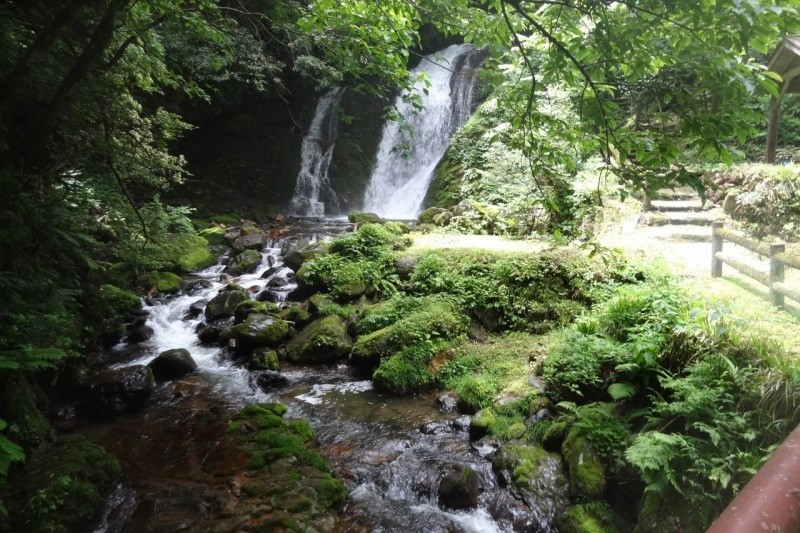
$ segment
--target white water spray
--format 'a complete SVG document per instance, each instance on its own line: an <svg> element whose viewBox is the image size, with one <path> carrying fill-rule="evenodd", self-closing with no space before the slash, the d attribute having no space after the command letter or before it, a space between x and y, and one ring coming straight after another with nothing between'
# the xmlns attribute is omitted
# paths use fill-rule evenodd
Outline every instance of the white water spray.
<svg viewBox="0 0 800 533"><path fill-rule="evenodd" d="M470 43L450 46L439 52L426 56L412 72L412 77L420 78L411 90L412 95L418 96L424 109L418 110L409 99L409 94L400 95L395 104L397 110L413 133L409 134L400 121L389 121L384 127L375 165L365 195L364 210L388 218L411 219L419 214L435 167L445 152L454 133L469 118L474 88L477 80L477 68L481 61L480 51ZM424 79L430 83L427 88Z"/></svg>
<svg viewBox="0 0 800 533"><path fill-rule="evenodd" d="M316 108L314 117L307 133L303 140L301 150L301 168L298 176L290 210L292 214L304 216L323 216L327 212L334 212L339 210L338 198L329 181L328 172L333 155L337 133L338 122L333 111L341 100L344 88L338 87L329 91L320 98Z"/></svg>

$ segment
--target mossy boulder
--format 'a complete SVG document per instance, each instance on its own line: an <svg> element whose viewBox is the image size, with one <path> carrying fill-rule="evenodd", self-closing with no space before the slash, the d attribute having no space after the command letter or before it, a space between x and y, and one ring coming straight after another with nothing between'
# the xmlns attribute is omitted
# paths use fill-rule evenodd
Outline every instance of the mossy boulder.
<svg viewBox="0 0 800 533"><path fill-rule="evenodd" d="M308 261L324 255L327 251L327 243L320 241L311 244L303 245L288 251L283 256L284 264L296 272Z"/></svg>
<svg viewBox="0 0 800 533"><path fill-rule="evenodd" d="M250 367L256 370L267 370L276 371L280 370L280 364L277 351L266 348L261 348L253 351L250 357Z"/></svg>
<svg viewBox="0 0 800 533"><path fill-rule="evenodd" d="M252 314L262 314L267 315L277 313L280 308L277 304L270 302L265 302L254 300L245 300L235 307L234 314L235 322L240 323L247 319L246 318Z"/></svg>
<svg viewBox="0 0 800 533"><path fill-rule="evenodd" d="M385 221L378 215L374 213L366 212L352 212L348 214L348 220L352 223L356 224L371 223L383 224Z"/></svg>
<svg viewBox="0 0 800 533"><path fill-rule="evenodd" d="M226 246L230 244L225 237L225 229L220 226L213 226L199 231L198 234L202 237L207 241L209 245L226 245Z"/></svg>
<svg viewBox="0 0 800 533"><path fill-rule="evenodd" d="M237 350L241 351L245 351L264 346L274 347L279 345L286 336L289 330L289 324L280 318L257 313L248 316L245 321L231 328L236 344Z"/></svg>
<svg viewBox="0 0 800 533"><path fill-rule="evenodd" d="M142 307L141 299L138 295L134 293L109 284L100 285L100 294L113 312L115 314L126 314L140 310Z"/></svg>
<svg viewBox="0 0 800 533"><path fill-rule="evenodd" d="M286 349L289 360L294 362L311 363L324 363L334 361L345 357L350 351L352 347L352 340L348 334L341 317L332 315L313 322L304 328L300 333L287 343Z"/></svg>
<svg viewBox="0 0 800 533"><path fill-rule="evenodd" d="M158 381L164 381L180 378L197 370L197 364L192 357L188 350L182 348L167 350L162 352L153 360L147 365L152 371L154 379Z"/></svg>
<svg viewBox="0 0 800 533"><path fill-rule="evenodd" d="M278 316L287 321L294 323L295 327L300 328L304 327L312 321L312 317L308 310L305 309L299 305L291 305L279 311Z"/></svg>
<svg viewBox="0 0 800 533"><path fill-rule="evenodd" d="M557 517L556 523L559 533L619 533L621 530L619 528L613 512L607 504L600 502L590 502L592 503L575 505L570 507L563 513Z"/></svg>
<svg viewBox="0 0 800 533"><path fill-rule="evenodd" d="M30 382L24 374L19 372L5 372L0 375L0 419L4 420L10 425L16 426L17 430L14 436L14 441L26 450L34 449L50 439L53 432L52 428L42 413L47 411L46 399L37 386Z"/></svg>
<svg viewBox="0 0 800 533"><path fill-rule="evenodd" d="M29 530L33 523L37 531L85 531L90 529L114 483L121 476L121 468L117 459L81 435L63 436L51 445L40 448L27 461L25 470L9 479L7 504L9 509L17 509L10 513L11 530L18 531ZM38 505L31 503L36 494L43 494L47 501Z"/></svg>
<svg viewBox="0 0 800 533"><path fill-rule="evenodd" d="M404 393L418 391L429 388L435 384L435 376L428 366L420 361L401 352L381 362L371 377L377 387L395 393Z"/></svg>
<svg viewBox="0 0 800 533"><path fill-rule="evenodd" d="M228 285L209 301L205 309L205 316L208 321L212 321L221 318L234 316L236 308L243 302L249 300L247 293L240 287L236 285Z"/></svg>
<svg viewBox="0 0 800 533"><path fill-rule="evenodd" d="M159 271L148 274L146 279L149 287L156 288L158 292L166 294L176 293L180 291L182 280L179 275L169 272L162 272Z"/></svg>
<svg viewBox="0 0 800 533"><path fill-rule="evenodd" d="M424 344L431 339L438 339L444 341L455 339L466 333L469 323L468 319L458 311L455 304L451 300L435 297L426 297L412 302L405 311L406 314L384 328L359 337L354 345L351 360L358 364L369 367L405 349L418 344ZM436 350L428 351L426 356L420 350L412 350L407 354L416 356L416 365L426 366L436 354ZM373 321L377 323L378 319L373 316Z"/></svg>
<svg viewBox="0 0 800 533"><path fill-rule="evenodd" d="M225 272L233 276L238 276L255 271L262 259L261 253L259 251L252 249L246 249L231 259L225 269Z"/></svg>
<svg viewBox="0 0 800 533"><path fill-rule="evenodd" d="M572 427L562 445L562 454L566 463L569 476L570 493L574 501L589 501L603 498L606 486L606 468L599 455L591 444L576 427Z"/></svg>
<svg viewBox="0 0 800 533"><path fill-rule="evenodd" d="M176 262L182 271L188 272L208 267L215 264L217 260L215 256L208 250L208 242L202 237L198 235L189 235L181 247L178 253Z"/></svg>
<svg viewBox="0 0 800 533"><path fill-rule="evenodd" d="M429 207L420 214L417 220L418 225L430 224L436 226L446 226L449 222L452 216L452 214L447 209L436 207Z"/></svg>
<svg viewBox="0 0 800 533"><path fill-rule="evenodd" d="M480 478L474 470L467 465L453 465L441 480L439 485L438 494L438 501L440 506L452 509L465 509L476 508L481 491L481 483Z"/></svg>
<svg viewBox="0 0 800 533"><path fill-rule="evenodd" d="M567 480L563 470L561 458L558 454L548 452L539 447L521 444L505 444L489 457L492 463L492 467L501 484L507 486L517 500L525 502L531 510L530 515L537 518L539 528L549 530L557 516L563 512L569 504Z"/></svg>
<svg viewBox="0 0 800 533"><path fill-rule="evenodd" d="M491 408L487 408L477 412L470 420L469 430L470 440L478 440L489 434L491 428L496 420L496 416Z"/></svg>
<svg viewBox="0 0 800 533"><path fill-rule="evenodd" d="M257 479L260 473L269 474L269 484L263 487L264 491L271 490L270 505L274 507L292 508L294 512L315 515L322 509L340 509L348 496L344 484L332 475L330 465L314 448L314 431L306 421L294 419L282 419L287 409L281 404L253 404L247 406L235 417L228 427L228 433L239 441L241 446L252 450L247 466L251 479ZM247 496L264 499L260 489L251 485L245 492ZM287 469L287 465L292 465L292 469Z"/></svg>
<svg viewBox="0 0 800 533"><path fill-rule="evenodd" d="M328 295L318 293L313 295L308 299L308 303L309 311L313 316L319 317L322 309L334 303L332 299Z"/></svg>

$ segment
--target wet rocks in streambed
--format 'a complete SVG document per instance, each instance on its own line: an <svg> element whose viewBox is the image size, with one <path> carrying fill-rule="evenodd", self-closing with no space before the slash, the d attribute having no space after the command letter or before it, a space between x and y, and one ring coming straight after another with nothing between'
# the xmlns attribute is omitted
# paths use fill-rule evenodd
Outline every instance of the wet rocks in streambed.
<svg viewBox="0 0 800 533"><path fill-rule="evenodd" d="M284 264L296 272L308 261L327 253L327 244L319 241L311 244L305 244L286 251L283 255Z"/></svg>
<svg viewBox="0 0 800 533"><path fill-rule="evenodd" d="M253 272L261 262L262 258L261 253L252 249L247 249L232 258L230 262L226 265L225 272L233 276L238 276Z"/></svg>
<svg viewBox="0 0 800 533"><path fill-rule="evenodd" d="M569 506L568 481L563 469L561 457L557 454L548 452L540 447L521 444L505 444L489 456L494 471L497 476L501 486L506 487L513 497L508 499L523 503L526 510L523 515L516 509L517 505L506 502L502 505L495 505L492 514L498 519L507 520L515 524L515 529L528 530L532 527L548 530L552 528L555 518ZM525 524L518 524L522 515Z"/></svg>
<svg viewBox="0 0 800 533"><path fill-rule="evenodd" d="M184 316L184 320L191 320L197 318L203 314L208 303L208 300L199 300L192 303L187 311Z"/></svg>
<svg viewBox="0 0 800 533"><path fill-rule="evenodd" d="M259 313L249 315L243 322L232 327L233 336L236 342L236 347L238 351L245 351L264 346L269 346L274 347L279 345L289 332L289 324L285 321L279 318Z"/></svg>
<svg viewBox="0 0 800 533"><path fill-rule="evenodd" d="M268 348L260 348L253 351L250 357L249 365L251 369L258 370L267 370L276 371L280 370L280 364L277 352Z"/></svg>
<svg viewBox="0 0 800 533"><path fill-rule="evenodd" d="M458 397L456 393L451 391L447 391L437 396L436 400L436 404L439 409L444 412L453 412L457 409L458 405Z"/></svg>
<svg viewBox="0 0 800 533"><path fill-rule="evenodd" d="M100 373L89 379L85 387L85 403L87 408L99 417L107 418L134 411L142 407L154 391L154 379L151 369L143 365L136 365L120 369L108 370Z"/></svg>
<svg viewBox="0 0 800 533"><path fill-rule="evenodd" d="M313 322L307 326L290 341L286 345L287 354L290 361L301 363L324 363L334 361L345 357L351 350L353 342L346 330L344 323L338 315L332 315Z"/></svg>
<svg viewBox="0 0 800 533"><path fill-rule="evenodd" d="M290 382L288 378L279 372L270 370L266 370L257 373L255 377L255 383L262 389L266 391L270 391L288 386Z"/></svg>
<svg viewBox="0 0 800 533"><path fill-rule="evenodd" d="M130 344L136 344L144 342L150 339L154 334L154 330L149 326L144 325L129 331L124 340Z"/></svg>
<svg viewBox="0 0 800 533"><path fill-rule="evenodd" d="M246 250L255 250L260 251L264 249L267 240L265 234L259 231L245 234L235 239L232 244L233 249L240 252Z"/></svg>
<svg viewBox="0 0 800 533"><path fill-rule="evenodd" d="M470 467L466 465L453 465L441 480L438 491L438 502L441 507L452 509L468 509L477 507L479 497L482 491L481 481L479 475Z"/></svg>
<svg viewBox="0 0 800 533"><path fill-rule="evenodd" d="M257 301L258 300L246 300L237 306L234 312L234 318L236 323L240 323L246 320L251 314L262 314L266 315L276 313L280 310L279 306L273 303Z"/></svg>
<svg viewBox="0 0 800 533"><path fill-rule="evenodd" d="M230 329L233 324L233 317L218 319L205 323L198 324L195 330L200 341L205 344L225 344L231 337Z"/></svg>
<svg viewBox="0 0 800 533"><path fill-rule="evenodd" d="M212 321L216 319L234 316L236 307L243 302L249 299L247 294L239 285L229 284L213 298L209 301L205 309L205 316L208 321Z"/></svg>
<svg viewBox="0 0 800 533"><path fill-rule="evenodd" d="M151 370L156 381L166 381L180 378L197 370L197 365L187 349L171 349L160 353L156 358L147 365Z"/></svg>

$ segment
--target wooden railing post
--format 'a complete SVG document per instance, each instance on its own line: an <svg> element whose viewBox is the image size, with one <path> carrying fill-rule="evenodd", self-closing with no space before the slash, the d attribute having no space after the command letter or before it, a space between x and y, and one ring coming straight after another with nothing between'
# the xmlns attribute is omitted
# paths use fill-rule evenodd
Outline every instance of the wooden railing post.
<svg viewBox="0 0 800 533"><path fill-rule="evenodd" d="M722 236L718 235L717 230L722 228L724 225L724 221L720 220L716 220L712 222L712 251L711 274L712 277L722 277L722 270L723 262L716 257L716 253L723 251L723 240Z"/></svg>
<svg viewBox="0 0 800 533"><path fill-rule="evenodd" d="M770 285L769 289L773 304L780 308L783 308L784 302L784 294L774 288L775 282L784 282L785 268L784 264L777 256L785 252L785 243L782 241L775 241L770 247L770 270L769 277Z"/></svg>

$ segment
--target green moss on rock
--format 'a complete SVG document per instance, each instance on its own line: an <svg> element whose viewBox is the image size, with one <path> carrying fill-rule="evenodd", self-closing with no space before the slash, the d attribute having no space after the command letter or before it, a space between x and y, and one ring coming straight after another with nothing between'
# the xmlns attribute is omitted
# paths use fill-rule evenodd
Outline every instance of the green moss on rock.
<svg viewBox="0 0 800 533"><path fill-rule="evenodd" d="M581 504L572 506L556 518L556 523L559 533L618 533L620 530L617 525L613 512L609 506L602 502L593 502L586 504Z"/></svg>
<svg viewBox="0 0 800 533"><path fill-rule="evenodd" d="M276 313L281 309L277 304L269 302L262 302L255 300L245 300L236 306L234 312L235 322L243 322L248 317L253 314L261 314L268 315Z"/></svg>
<svg viewBox="0 0 800 533"><path fill-rule="evenodd" d="M207 241L209 245L227 245L229 244L225 236L225 229L220 226L214 226L199 231L198 234L202 237Z"/></svg>
<svg viewBox="0 0 800 533"><path fill-rule="evenodd" d="M279 318L257 313L248 316L245 321L231 328L236 342L237 350L244 351L264 346L276 347L282 341L287 334L289 329L288 323Z"/></svg>
<svg viewBox="0 0 800 533"><path fill-rule="evenodd" d="M100 294L115 314L124 314L141 309L141 300L139 296L134 293L109 284L105 284L100 286Z"/></svg>
<svg viewBox="0 0 800 533"><path fill-rule="evenodd" d="M238 276L249 273L255 270L261 262L262 258L261 254L259 251L252 249L246 249L234 257L226 267L224 271L233 276Z"/></svg>
<svg viewBox="0 0 800 533"><path fill-rule="evenodd" d="M256 349L251 355L250 360L250 364L253 369L260 370L269 370L276 371L280 370L280 364L277 352L273 350L265 349Z"/></svg>
<svg viewBox="0 0 800 533"><path fill-rule="evenodd" d="M606 467L590 443L574 426L569 432L562 446L562 453L567 466L570 483L570 493L573 500L588 501L602 498L606 485Z"/></svg>
<svg viewBox="0 0 800 533"><path fill-rule="evenodd" d="M208 249L208 242L202 237L198 235L190 235L182 247L176 261L179 267L185 272L192 271L208 267L216 263L216 258Z"/></svg>
<svg viewBox="0 0 800 533"><path fill-rule="evenodd" d="M398 393L402 393L421 390L431 386L434 382L435 376L427 367L412 359L399 354L382 362L373 374L372 378L375 384L383 389Z"/></svg>
<svg viewBox="0 0 800 533"><path fill-rule="evenodd" d="M289 360L294 362L315 363L321 363L333 361L342 358L350 352L352 345L352 340L348 334L341 318L335 315L331 315L313 322L287 343L286 349Z"/></svg>
<svg viewBox="0 0 800 533"><path fill-rule="evenodd" d="M471 440L478 440L489 434L490 429L496 420L496 416L492 409L488 408L480 411L474 415L470 421L469 432Z"/></svg>
<svg viewBox="0 0 800 533"><path fill-rule="evenodd" d="M34 524L43 531L65 532L86 530L101 508L113 483L121 474L121 467L116 458L81 435L64 436L51 445L42 448L32 455L27 463L25 472L9 480L10 504L20 512L12 514L13 529L21 531ZM40 495L46 502L32 503L34 495Z"/></svg>
<svg viewBox="0 0 800 533"><path fill-rule="evenodd" d="M378 215L374 213L364 212L352 212L348 214L348 220L352 223L356 224L371 223L383 224L385 221Z"/></svg>
<svg viewBox="0 0 800 533"><path fill-rule="evenodd" d="M169 272L162 272L153 272L147 275L147 283L149 287L154 287L161 293L167 294L179 292L181 287L182 279L176 274Z"/></svg>

